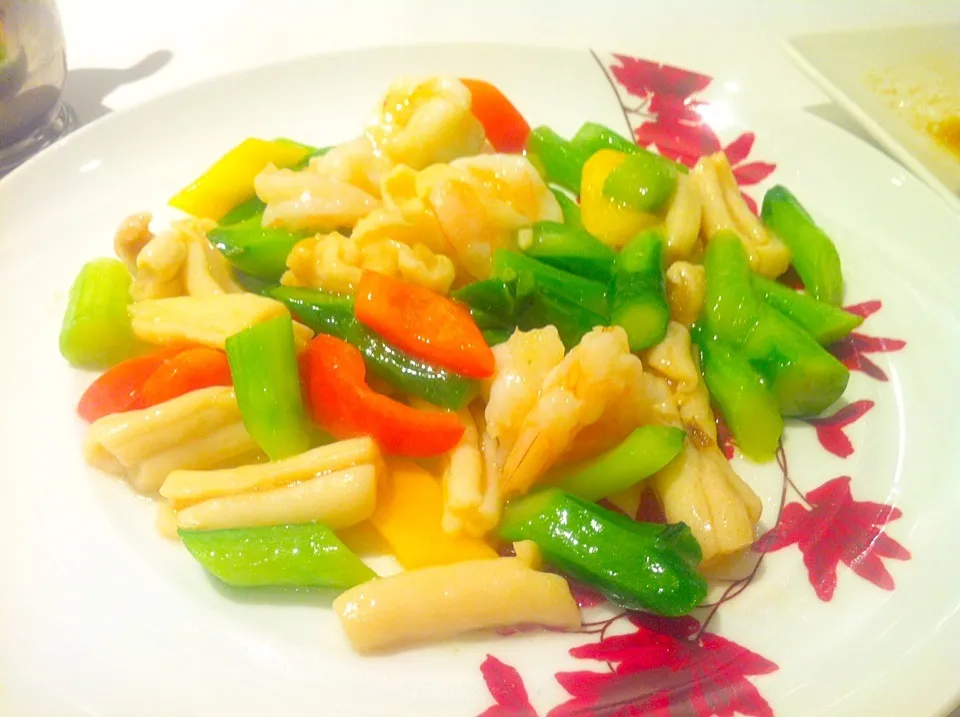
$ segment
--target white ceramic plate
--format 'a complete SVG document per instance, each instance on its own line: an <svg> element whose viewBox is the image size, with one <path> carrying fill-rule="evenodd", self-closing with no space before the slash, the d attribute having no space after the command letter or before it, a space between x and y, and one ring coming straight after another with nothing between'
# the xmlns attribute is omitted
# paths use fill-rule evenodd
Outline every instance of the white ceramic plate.
<svg viewBox="0 0 960 717"><path fill-rule="evenodd" d="M0 512L0 714L22 717L165 715L350 715L439 716L506 715L615 715L629 704L642 714L708 716L713 714L933 717L954 706L960 685L960 580L955 561L960 547L960 442L956 437L960 385L955 357L960 353L960 222L927 187L880 153L809 117L769 115L746 109L709 77L610 55L511 47L464 46L379 50L302 60L219 79L107 118L79 132L0 182L0 297L4 329ZM626 131L625 118L645 137L690 154L724 145L754 198L773 180L790 186L838 242L848 278L847 301L871 315L845 351L854 371L842 413L831 422L788 427L789 485L777 466L735 465L765 501L762 527L779 537L749 586L719 608L702 633L692 620L652 622L592 606L585 619L610 622L604 634L523 631L508 637L490 634L376 658L355 657L341 634L326 596L235 593L215 585L181 547L156 535L152 502L83 465L79 450L83 429L73 406L92 376L68 369L55 348L67 289L82 262L111 252L113 230L126 214L149 207L163 222L165 200L230 146L246 136L288 136L323 145L352 137L390 81L400 72L484 77L502 87L531 121L568 134L589 119Z"/></svg>
<svg viewBox="0 0 960 717"><path fill-rule="evenodd" d="M805 71L836 101L852 114L877 141L943 196L951 205L960 211L960 147L952 152L936 141L928 130L928 124L951 117L960 124L960 23L945 24L864 31L822 33L796 36L787 43L788 51Z"/></svg>

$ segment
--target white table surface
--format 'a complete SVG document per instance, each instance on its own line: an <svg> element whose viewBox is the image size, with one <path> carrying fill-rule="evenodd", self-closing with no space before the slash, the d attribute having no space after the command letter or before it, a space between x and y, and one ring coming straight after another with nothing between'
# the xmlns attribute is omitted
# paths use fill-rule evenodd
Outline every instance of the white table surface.
<svg viewBox="0 0 960 717"><path fill-rule="evenodd" d="M619 51L695 69L738 83L743 93L779 107L810 111L863 137L860 129L793 65L781 50L781 42L792 34L956 20L960 19L960 1L956 0L676 0L378 0L268 0L59 0L70 70L65 95L83 123L192 83L241 69L312 54L380 45L453 42L500 42Z"/></svg>
<svg viewBox="0 0 960 717"><path fill-rule="evenodd" d="M601 49L635 54L695 69L739 83L743 92L777 105L801 108L828 104L827 97L794 66L781 50L781 41L795 33L921 23L960 19L959 0L672 0L313 0L148 0L59 0L71 69L65 95L84 122L197 81L249 67L307 55L360 47L445 42L500 42ZM822 109L833 120L833 110Z"/></svg>

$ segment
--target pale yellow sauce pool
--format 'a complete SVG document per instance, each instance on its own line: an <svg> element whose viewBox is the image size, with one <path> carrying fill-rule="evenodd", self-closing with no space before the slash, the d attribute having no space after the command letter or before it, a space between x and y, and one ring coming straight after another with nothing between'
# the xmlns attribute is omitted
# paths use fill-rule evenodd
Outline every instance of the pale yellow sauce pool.
<svg viewBox="0 0 960 717"><path fill-rule="evenodd" d="M907 121L917 130L924 133L960 160L960 56L956 53L938 52L914 59L907 63L895 65L868 73L864 80L866 85L881 101Z"/></svg>

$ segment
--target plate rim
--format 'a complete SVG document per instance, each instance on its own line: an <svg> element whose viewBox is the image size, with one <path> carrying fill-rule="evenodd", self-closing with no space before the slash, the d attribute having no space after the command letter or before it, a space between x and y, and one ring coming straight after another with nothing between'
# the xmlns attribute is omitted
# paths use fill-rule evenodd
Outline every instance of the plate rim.
<svg viewBox="0 0 960 717"><path fill-rule="evenodd" d="M952 211L960 215L960 195L954 193L918 158L911 153L883 124L846 93L832 80L824 74L796 43L806 38L849 35L857 36L870 32L892 31L898 28L875 28L868 30L797 34L782 40L781 44L785 52L813 83L829 96L831 100L852 115L861 126L883 146L883 151L902 164L936 193ZM941 27L947 25L960 27L960 23L936 23L899 28L910 29Z"/></svg>
<svg viewBox="0 0 960 717"><path fill-rule="evenodd" d="M261 72L275 71L281 68L305 63L323 57L374 54L385 51L422 50L427 49L440 52L449 48L483 48L487 51L506 48L540 52L589 53L590 49L586 47L581 48L488 42L484 43L429 43L414 45L386 45L316 53L235 70L201 80L163 93L139 103L116 110L103 117L84 125L76 132L19 167L3 179L18 178L9 182L0 181L0 194L4 193L4 186L23 183L21 177L31 172L43 155L51 154L45 161L54 163L57 147L62 147L91 133L106 132L114 121L122 121L132 114L145 114L158 104L169 102L170 98L189 91L195 92L228 79ZM769 112L769 116L786 115L796 115L804 122L815 121L803 112L796 112L797 107L788 109ZM840 127L820 127L820 131L834 132L845 140L853 140ZM874 151L887 162L892 162L891 169L898 163L884 152L864 144L868 151ZM960 702L960 684L954 690L954 703ZM917 187L925 187L930 190L934 188L918 179ZM947 705L943 714L948 714L951 707Z"/></svg>

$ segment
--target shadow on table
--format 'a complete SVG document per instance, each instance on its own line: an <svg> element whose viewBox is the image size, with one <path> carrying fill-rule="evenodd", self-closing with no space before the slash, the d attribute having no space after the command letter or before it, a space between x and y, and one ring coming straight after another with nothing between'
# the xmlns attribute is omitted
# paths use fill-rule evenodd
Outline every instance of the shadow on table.
<svg viewBox="0 0 960 717"><path fill-rule="evenodd" d="M63 93L63 100L73 108L81 125L87 124L111 112L103 103L106 97L119 87L147 78L155 74L168 64L174 55L168 50L158 50L148 55L132 66L125 68L86 68L70 70L67 75Z"/></svg>
<svg viewBox="0 0 960 717"><path fill-rule="evenodd" d="M808 106L804 108L809 113L845 130L885 153L886 151L849 112L836 104L829 102L821 104Z"/></svg>

